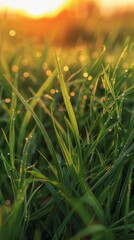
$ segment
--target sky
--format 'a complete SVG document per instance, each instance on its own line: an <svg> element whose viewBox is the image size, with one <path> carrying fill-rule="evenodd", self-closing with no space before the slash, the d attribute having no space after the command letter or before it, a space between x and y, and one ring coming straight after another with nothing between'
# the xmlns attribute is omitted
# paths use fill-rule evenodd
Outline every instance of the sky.
<svg viewBox="0 0 134 240"><path fill-rule="evenodd" d="M45 15L54 15L61 11L62 9L72 2L73 3L85 1L90 2L90 0L34 0L30 1L26 0L0 0L0 9L2 9L2 6L6 5L8 8L16 9L20 9L29 14L37 16L37 17L45 13ZM93 0L96 2L102 7L102 11L107 12L113 11L116 7L122 7L129 6L133 5L134 8L134 0Z"/></svg>
<svg viewBox="0 0 134 240"><path fill-rule="evenodd" d="M97 0L95 1L99 3L99 6L100 4L103 8L111 10L112 9L116 8L117 7L122 7L129 6L133 5L134 7L134 0Z"/></svg>
<svg viewBox="0 0 134 240"><path fill-rule="evenodd" d="M11 9L17 10L21 10L30 14L37 15L37 16L39 15L51 13L54 13L63 9L71 0L34 0L30 1L26 0L0 0L0 7L4 6L5 7L6 5L6 8Z"/></svg>

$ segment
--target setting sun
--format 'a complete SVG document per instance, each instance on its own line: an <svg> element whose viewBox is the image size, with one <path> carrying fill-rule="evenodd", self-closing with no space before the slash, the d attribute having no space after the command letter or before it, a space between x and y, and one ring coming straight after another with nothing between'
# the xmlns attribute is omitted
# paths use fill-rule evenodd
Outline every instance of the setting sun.
<svg viewBox="0 0 134 240"><path fill-rule="evenodd" d="M46 16L53 16L57 14L59 12L66 6L70 3L70 0L37 0L39 1L34 0L31 2L30 2L26 0L5 0L3 4L3 0L0 0L0 8L2 5L2 7L10 10L11 11L16 11L22 14L29 15L32 17L40 17L45 15Z"/></svg>
<svg viewBox="0 0 134 240"><path fill-rule="evenodd" d="M134 0L115 0L111 1L107 0L61 0L35 0L31 1L25 0L0 0L0 10L6 9L9 12L18 13L23 15L28 16L32 18L39 18L45 16L53 17L70 5L77 4L82 3L84 4L89 2L89 3L93 1L93 2L97 3L100 8L103 12L104 13L108 14L113 11L117 8L124 8L128 6L130 7L134 6Z"/></svg>

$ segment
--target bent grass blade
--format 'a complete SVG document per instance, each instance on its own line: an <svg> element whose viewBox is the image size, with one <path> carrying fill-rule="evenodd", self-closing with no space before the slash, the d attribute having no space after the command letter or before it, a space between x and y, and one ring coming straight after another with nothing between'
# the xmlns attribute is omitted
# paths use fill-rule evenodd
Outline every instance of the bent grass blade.
<svg viewBox="0 0 134 240"><path fill-rule="evenodd" d="M57 158L56 153L51 140L47 132L42 123L36 114L28 103L15 87L8 78L5 77L6 80L9 84L15 93L27 109L30 113L30 114L34 119L42 134L46 143L53 160L54 161L57 168L58 169L59 177L62 177L59 165Z"/></svg>

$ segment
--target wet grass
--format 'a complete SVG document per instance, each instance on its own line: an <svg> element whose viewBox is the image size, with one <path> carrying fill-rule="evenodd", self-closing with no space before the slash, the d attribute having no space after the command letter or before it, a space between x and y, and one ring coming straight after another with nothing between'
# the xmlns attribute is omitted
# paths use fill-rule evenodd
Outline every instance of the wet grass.
<svg viewBox="0 0 134 240"><path fill-rule="evenodd" d="M12 50L8 47L8 52L2 49L0 71L0 122L1 126L0 149L1 184L0 197L0 239L15 240L22 239L30 240L51 239L55 240L68 239L119 240L134 239L134 203L133 190L134 144L134 79L133 46L130 42L121 47L117 46L111 50L107 46L102 49L91 49L87 46L75 49L68 49L55 53L53 48L25 45Z"/></svg>

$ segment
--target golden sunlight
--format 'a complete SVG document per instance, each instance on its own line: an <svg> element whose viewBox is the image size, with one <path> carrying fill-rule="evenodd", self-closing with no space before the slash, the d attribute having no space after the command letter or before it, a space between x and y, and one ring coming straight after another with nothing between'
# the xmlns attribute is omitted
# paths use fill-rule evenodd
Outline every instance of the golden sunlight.
<svg viewBox="0 0 134 240"><path fill-rule="evenodd" d="M35 0L31 1L25 0L0 0L0 7L2 7L14 12L14 11L20 13L24 15L28 15L28 16L37 18L45 15L46 16L53 16L57 14L65 8L70 2L70 0Z"/></svg>
<svg viewBox="0 0 134 240"><path fill-rule="evenodd" d="M97 4L98 3L104 10L111 11L112 11L117 8L119 9L127 7L133 7L134 5L134 0L111 0L113 1L107 0L95 0Z"/></svg>

